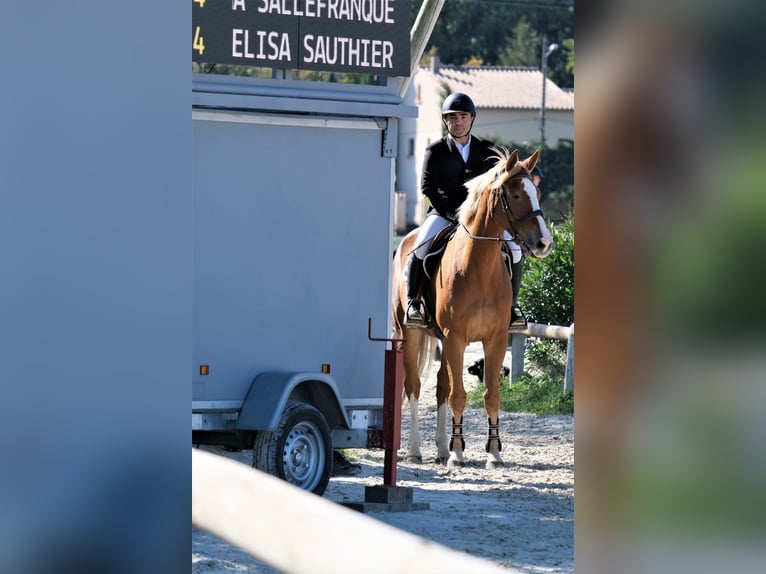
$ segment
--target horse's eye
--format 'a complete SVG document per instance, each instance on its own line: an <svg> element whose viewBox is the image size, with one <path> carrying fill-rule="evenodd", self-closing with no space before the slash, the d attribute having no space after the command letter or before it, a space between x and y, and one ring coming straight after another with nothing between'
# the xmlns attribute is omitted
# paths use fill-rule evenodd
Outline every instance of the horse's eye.
<svg viewBox="0 0 766 574"><path fill-rule="evenodd" d="M516 200L520 198L520 195L518 193L514 193L512 194L511 195L512 199Z"/></svg>

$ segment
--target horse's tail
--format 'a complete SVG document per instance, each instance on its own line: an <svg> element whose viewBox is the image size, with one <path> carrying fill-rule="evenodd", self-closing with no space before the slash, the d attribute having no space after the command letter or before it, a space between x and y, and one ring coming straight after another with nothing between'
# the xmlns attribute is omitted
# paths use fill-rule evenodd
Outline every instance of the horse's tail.
<svg viewBox="0 0 766 574"><path fill-rule="evenodd" d="M400 244L394 254L392 270L392 335L394 339L402 339L405 335L405 328L404 323L407 303L405 293L406 289L404 271L408 254L415 237L415 232L411 232ZM435 348L435 341L423 331L410 334L419 337L418 371L422 376L430 366ZM401 349L401 342L396 345Z"/></svg>
<svg viewBox="0 0 766 574"><path fill-rule="evenodd" d="M400 244L395 251L392 263L392 292L392 303L391 307L392 317L392 335L394 339L402 339L404 335L404 315L406 311L406 302L404 299L404 293L406 288L404 282L404 275L407 256L407 237ZM397 347L401 348L401 343L396 343Z"/></svg>
<svg viewBox="0 0 766 574"><path fill-rule="evenodd" d="M418 376L422 385L429 373L435 359L435 352L437 344L437 340L433 337L427 334L424 330L418 329L412 329L409 331L414 331L411 335L419 337L418 344L418 357L417 364ZM405 404L408 399L406 391L407 387L406 382L406 371L402 370L402 391L401 404Z"/></svg>
<svg viewBox="0 0 766 574"><path fill-rule="evenodd" d="M434 357L437 341L434 337L423 334L420 344L418 359L418 370L421 380L425 379L434 361Z"/></svg>
<svg viewBox="0 0 766 574"><path fill-rule="evenodd" d="M407 257L414 244L417 234L417 229L411 231L400 243L394 254L392 272L392 332L394 339L401 339L405 337L417 339L418 357L417 364L419 379L423 380L431 366L433 361L436 340L423 329L406 329L404 323L407 303L406 298L406 289L404 273ZM406 398L406 373L403 373L403 383L402 387L403 403ZM398 342L394 344L398 348L402 348L402 343Z"/></svg>

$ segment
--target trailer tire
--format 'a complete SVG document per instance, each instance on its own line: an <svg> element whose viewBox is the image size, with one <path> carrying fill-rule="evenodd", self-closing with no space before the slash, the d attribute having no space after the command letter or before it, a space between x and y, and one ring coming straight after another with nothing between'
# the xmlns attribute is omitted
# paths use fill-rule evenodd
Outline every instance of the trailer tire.
<svg viewBox="0 0 766 574"><path fill-rule="evenodd" d="M257 432L253 448L253 466L257 469L271 474L305 490L322 495L328 484L332 471L332 441L330 428L321 412L310 404L299 402L288 402L274 431Z"/></svg>

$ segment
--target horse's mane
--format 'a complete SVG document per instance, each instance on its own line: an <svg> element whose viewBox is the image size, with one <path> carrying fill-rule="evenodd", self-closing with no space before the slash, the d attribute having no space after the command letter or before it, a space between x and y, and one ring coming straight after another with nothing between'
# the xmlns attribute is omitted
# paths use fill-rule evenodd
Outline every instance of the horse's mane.
<svg viewBox="0 0 766 574"><path fill-rule="evenodd" d="M490 169L484 173L469 180L464 184L468 191L467 198L459 208L457 212L459 222L463 224L467 224L469 219L474 216L478 208L480 199L485 191L490 191L499 188L506 180L524 169L522 164L518 161L512 169L508 172L504 172L504 167L512 152L504 147L491 147L494 153L493 157L496 161L495 165Z"/></svg>

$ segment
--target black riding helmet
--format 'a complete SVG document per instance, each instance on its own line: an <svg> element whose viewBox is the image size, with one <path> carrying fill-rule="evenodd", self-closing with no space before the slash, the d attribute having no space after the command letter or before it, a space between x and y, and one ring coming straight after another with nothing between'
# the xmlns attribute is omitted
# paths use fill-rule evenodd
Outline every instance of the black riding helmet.
<svg viewBox="0 0 766 574"><path fill-rule="evenodd" d="M476 113L476 109L474 103L470 97L463 93L457 92L449 95L444 101L442 107L442 116L450 113L459 112L466 112L475 115Z"/></svg>
<svg viewBox="0 0 766 574"><path fill-rule="evenodd" d="M475 104L469 96L461 92L457 92L449 95L444 101L442 107L442 118L449 131L446 121L444 120L445 116L451 113L460 112L470 113L472 118L470 127L468 131L469 135L476 117L476 111ZM450 132L451 135L455 135Z"/></svg>

